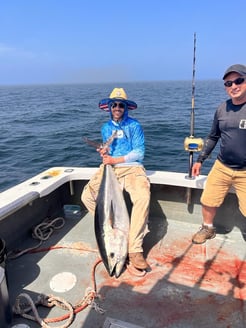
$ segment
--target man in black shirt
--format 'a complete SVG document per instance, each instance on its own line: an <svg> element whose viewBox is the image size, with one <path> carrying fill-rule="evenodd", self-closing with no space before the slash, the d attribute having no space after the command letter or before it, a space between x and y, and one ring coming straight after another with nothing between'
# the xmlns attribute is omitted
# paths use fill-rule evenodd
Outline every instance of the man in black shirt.
<svg viewBox="0 0 246 328"><path fill-rule="evenodd" d="M203 221L202 227L192 238L193 243L198 244L204 243L208 239L213 239L216 235L216 231L213 225L213 221L218 207L223 203L225 197L231 186L233 186L239 201L239 208L242 214L246 217L246 66L241 64L236 64L229 67L225 72L223 78L226 91L230 98L225 102L220 105L215 113L210 133L206 139L202 150L192 168L192 175L197 177L200 173L202 164L208 157L213 150L220 138L220 150L216 160L208 176L206 184L201 197Z"/></svg>

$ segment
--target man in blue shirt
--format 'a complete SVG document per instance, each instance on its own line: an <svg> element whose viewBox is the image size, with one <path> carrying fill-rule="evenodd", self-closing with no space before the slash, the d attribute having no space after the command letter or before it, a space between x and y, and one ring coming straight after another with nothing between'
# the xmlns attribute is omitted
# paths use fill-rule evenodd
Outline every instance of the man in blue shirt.
<svg viewBox="0 0 246 328"><path fill-rule="evenodd" d="M132 208L130 221L129 244L128 249L130 262L135 268L144 270L148 268L148 264L143 256L143 247L142 249L143 239L145 234L149 211L150 195L150 183L148 179L142 162L144 158L145 146L143 129L138 121L128 116L128 111L137 108L136 103L127 99L127 96L123 88L115 88L111 93L109 97L100 101L99 107L110 113L110 120L103 124L101 131L102 137L104 144L114 134L113 140L109 147L99 150L103 163L84 189L81 197L82 201L90 212L94 215L96 204L96 200L100 186L103 170L103 165L106 164L112 165L115 174L122 188L129 193L132 204Z"/></svg>
<svg viewBox="0 0 246 328"><path fill-rule="evenodd" d="M246 66L241 64L236 64L229 67L225 72L223 77L225 89L230 98L219 106L214 116L211 130L198 157L197 162L193 165L192 172L192 176L199 176L202 164L208 157L220 139L220 150L216 160L208 176L204 190L201 197L203 221L202 227L192 238L193 243L198 244L204 243L207 239L211 239L215 237L216 233L213 223L217 209L222 203L231 186L234 187L239 203L239 208L242 214L246 217Z"/></svg>

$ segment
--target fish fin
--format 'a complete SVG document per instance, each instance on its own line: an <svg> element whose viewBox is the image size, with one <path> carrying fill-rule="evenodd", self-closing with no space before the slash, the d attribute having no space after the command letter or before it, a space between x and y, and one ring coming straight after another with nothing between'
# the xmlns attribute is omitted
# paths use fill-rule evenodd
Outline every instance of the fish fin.
<svg viewBox="0 0 246 328"><path fill-rule="evenodd" d="M111 199L110 208L110 213L109 220L111 228L113 229L114 223L114 214L113 203Z"/></svg>

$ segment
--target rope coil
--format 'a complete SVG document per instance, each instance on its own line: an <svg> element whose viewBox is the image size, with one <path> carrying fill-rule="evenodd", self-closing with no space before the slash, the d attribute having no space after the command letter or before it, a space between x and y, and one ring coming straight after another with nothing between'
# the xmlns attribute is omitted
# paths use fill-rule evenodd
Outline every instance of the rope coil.
<svg viewBox="0 0 246 328"><path fill-rule="evenodd" d="M52 328L47 323L53 323L62 321L67 320L64 324L56 327L57 328L66 328L70 326L74 319L75 314L76 314L84 309L88 306L91 306L97 312L104 315L105 311L95 302L95 298L97 295L96 291L91 288L87 288L84 298L77 305L73 307L70 303L63 299L59 297L52 295L48 295L40 294L35 302L32 299L28 294L24 293L19 294L16 299L15 303L13 307L13 313L14 313L23 317L30 320L35 321L42 327L47 328ZM42 319L39 315L37 308L40 305L51 308L51 307L56 306L64 310L68 310L68 313L59 317ZM27 314L32 311L34 315ZM25 302L21 302L24 298Z"/></svg>
<svg viewBox="0 0 246 328"><path fill-rule="evenodd" d="M43 222L36 226L33 230L32 236L34 239L38 239L44 241L48 239L54 231L55 230L61 229L65 224L65 221L63 217L58 217L52 220L48 218L43 221Z"/></svg>
<svg viewBox="0 0 246 328"><path fill-rule="evenodd" d="M57 322L50 319L43 320L39 315L37 308L38 305L41 305L49 307L57 306L61 308L69 311L67 322L60 326L57 326L57 328L67 328L72 322L74 318L74 313L72 305L60 297L56 297L52 295L46 296L42 294L38 296L37 300L35 303L27 293L20 293L16 299L15 305L13 307L13 313L23 316L22 317L39 323L41 327L48 328L51 327L45 323L48 322ZM21 298L24 298L28 303L21 303ZM33 315L27 314L32 310ZM25 308L23 307L27 304L30 305Z"/></svg>
<svg viewBox="0 0 246 328"><path fill-rule="evenodd" d="M65 224L65 219L62 217L58 217L54 219L47 218L42 222L35 227L34 228L32 233L32 237L39 240L39 242L36 246L23 250L16 252L10 252L7 254L7 258L10 259L14 259L19 257L40 247L42 243L48 239L52 234L55 230L61 229Z"/></svg>
<svg viewBox="0 0 246 328"><path fill-rule="evenodd" d="M38 295L37 300L33 301L29 295L25 293L20 293L17 297L13 309L13 313L21 316L24 318L37 322L42 328L54 328L54 326L49 326L48 323L54 323L66 320L65 324L55 327L58 328L68 328L73 321L75 314L90 306L95 309L98 313L103 314L105 311L95 302L95 298L98 297L96 290L95 274L96 266L103 261L99 258L93 266L92 275L93 288L87 288L84 297L77 305L73 306L65 300L59 297L52 295L46 295L42 294ZM58 217L52 220L48 218L34 228L32 233L32 237L39 240L38 245L18 252L8 254L8 259L14 259L23 255L23 254L37 252L37 248L45 241L49 238L54 231L63 227L65 223L65 219L62 217ZM59 317L41 319L37 309L38 306L42 306L50 308L56 306L64 310L69 312ZM56 249L56 247L52 247L47 250ZM41 249L41 251L45 251L48 249ZM28 313L32 311L32 314Z"/></svg>

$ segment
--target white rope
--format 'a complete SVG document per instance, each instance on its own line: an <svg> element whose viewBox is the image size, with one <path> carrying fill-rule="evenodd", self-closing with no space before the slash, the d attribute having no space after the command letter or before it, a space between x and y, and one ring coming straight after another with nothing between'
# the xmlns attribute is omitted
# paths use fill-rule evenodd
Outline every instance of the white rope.
<svg viewBox="0 0 246 328"><path fill-rule="evenodd" d="M56 319L42 319L39 315L36 306L41 305L49 307L56 306L69 311L69 316L65 324L56 328L67 328L71 324L74 319L74 309L72 305L63 299L56 297L52 295L48 296L41 294L38 297L36 302L33 301L29 295L25 293L22 293L17 296L15 303L13 307L13 312L25 318L30 320L35 321L43 328L54 328L54 326L50 326L45 322L56 322L60 320ZM32 236L34 239L38 239L39 241L38 245L18 252L19 253L8 254L8 259L13 259L19 257L24 254L37 248L45 241L49 238L54 231L63 227L65 223L65 219L62 217L58 217L52 220L47 218L43 222L39 224L33 229ZM105 311L95 302L96 291L89 287L86 291L83 300L75 307L77 308L85 304L91 306L97 312L104 315ZM21 303L21 298L27 301ZM27 314L32 310L33 315Z"/></svg>
<svg viewBox="0 0 246 328"><path fill-rule="evenodd" d="M69 311L69 316L67 322L62 325L55 328L67 328L72 322L74 318L74 311L72 305L63 299L52 295L48 296L40 294L36 302L33 301L29 295L25 293L20 293L16 299L15 304L13 307L13 312L25 318L30 320L35 321L43 328L51 328L39 315L36 306L40 304L44 306L50 307L57 306L61 308ZM21 298L24 298L28 304L21 303ZM28 314L32 309L33 315Z"/></svg>
<svg viewBox="0 0 246 328"><path fill-rule="evenodd" d="M7 258L10 259L14 259L19 257L27 253L40 247L42 243L48 239L54 231L55 230L61 229L65 224L65 219L62 217L58 217L54 219L52 219L46 218L43 222L34 227L32 234L33 239L37 239L40 241L39 242L36 246L22 250L16 253L17 252L10 252L7 254Z"/></svg>
<svg viewBox="0 0 246 328"><path fill-rule="evenodd" d="M65 223L65 221L63 217L58 217L52 220L47 218L41 223L36 226L33 230L32 236L34 239L38 239L44 241L48 239L54 231L55 230L57 230L63 227Z"/></svg>

